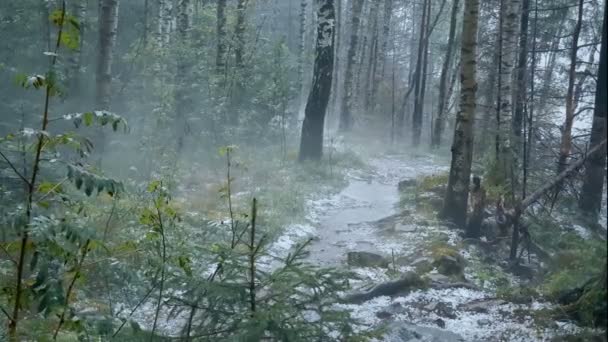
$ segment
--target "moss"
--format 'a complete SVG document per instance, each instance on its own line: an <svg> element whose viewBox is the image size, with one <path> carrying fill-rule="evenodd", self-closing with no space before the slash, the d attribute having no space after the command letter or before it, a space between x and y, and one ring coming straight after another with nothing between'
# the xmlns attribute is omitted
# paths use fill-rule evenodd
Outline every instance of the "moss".
<svg viewBox="0 0 608 342"><path fill-rule="evenodd" d="M437 191L437 189L442 187L447 186L449 175L448 173L439 173L441 174L436 174L424 177L419 180L416 189L416 193L432 192Z"/></svg>

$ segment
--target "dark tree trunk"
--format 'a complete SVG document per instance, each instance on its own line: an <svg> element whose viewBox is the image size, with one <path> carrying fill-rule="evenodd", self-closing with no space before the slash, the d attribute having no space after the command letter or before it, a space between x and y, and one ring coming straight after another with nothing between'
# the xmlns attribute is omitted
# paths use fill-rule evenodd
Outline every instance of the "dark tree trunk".
<svg viewBox="0 0 608 342"><path fill-rule="evenodd" d="M453 0L450 23L449 34L446 53L441 72L439 88L439 106L434 124L432 138L432 147L437 148L441 145L441 141L445 125L445 111L449 101L449 97L446 97L448 82L448 77L452 63L457 17L460 0Z"/></svg>
<svg viewBox="0 0 608 342"><path fill-rule="evenodd" d="M423 65L426 61L425 54L425 43L427 32L428 17L430 16L429 0L424 0L423 7L423 11L420 29L416 69L414 75L414 110L412 114L412 140L413 146L418 146L422 129L422 110L421 87L421 80L426 75L422 75L423 71Z"/></svg>
<svg viewBox="0 0 608 342"><path fill-rule="evenodd" d="M334 31L335 17L334 0L318 0L318 21L316 51L312 84L305 110L305 116L302 128L301 140L299 158L300 161L309 160L320 160L322 156L324 120L331 90L334 59Z"/></svg>
<svg viewBox="0 0 608 342"><path fill-rule="evenodd" d="M459 226L464 228L466 224L468 199L474 137L473 128L476 104L476 92L477 88L476 73L477 31L478 26L479 0L464 0L465 8L463 24L461 52L461 93L460 106L456 121L452 149L452 157L447 191L442 212L442 216Z"/></svg>
<svg viewBox="0 0 608 342"><path fill-rule="evenodd" d="M600 211L604 184L607 150L605 144L604 147L587 158L585 165L585 173L579 205L582 211L589 215L592 220L596 222ZM608 90L607 79L608 70L607 65L607 35L608 17L605 5L601 48L595 102L594 114L589 145L591 147L607 139L607 122L608 100L606 96Z"/></svg>
<svg viewBox="0 0 608 342"><path fill-rule="evenodd" d="M355 74L357 61L358 37L360 22L360 16L363 8L364 0L352 0L352 24L350 29L351 33L351 37L347 56L345 78L345 92L343 99L342 111L340 116L339 129L343 132L347 132L351 130L353 123L353 119L355 83L356 76Z"/></svg>

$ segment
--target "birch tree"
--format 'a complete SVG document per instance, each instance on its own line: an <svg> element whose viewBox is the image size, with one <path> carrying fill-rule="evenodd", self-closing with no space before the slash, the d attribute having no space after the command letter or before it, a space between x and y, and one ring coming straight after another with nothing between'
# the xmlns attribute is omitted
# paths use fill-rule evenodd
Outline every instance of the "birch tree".
<svg viewBox="0 0 608 342"><path fill-rule="evenodd" d="M355 98L354 94L356 85L355 82L356 77L357 52L359 45L358 35L360 23L360 16L363 8L364 0L352 0L352 8L351 15L352 21L350 42L347 55L345 78L345 93L343 97L343 102L339 125L340 131L345 132L352 130L353 120L353 115Z"/></svg>
<svg viewBox="0 0 608 342"><path fill-rule="evenodd" d="M478 16L479 0L464 0L465 5L463 24L461 54L461 90L460 107L456 119L455 129L452 148L452 155L449 179L442 212L442 216L463 228L466 226L467 210L474 137L473 132L473 127L475 115L477 82L476 77L476 61Z"/></svg>
<svg viewBox="0 0 608 342"><path fill-rule="evenodd" d="M331 89L332 81L334 58L334 37L335 17L334 0L317 0L318 12L318 20L316 46L313 79L305 110L305 116L302 128L300 149L299 156L299 161L310 160L320 160L322 156L324 121Z"/></svg>
<svg viewBox="0 0 608 342"><path fill-rule="evenodd" d="M99 38L96 75L96 108L102 110L109 110L110 108L112 89L111 85L112 81L112 70L113 54L116 41L118 21L118 14L119 0L100 0L99 27Z"/></svg>

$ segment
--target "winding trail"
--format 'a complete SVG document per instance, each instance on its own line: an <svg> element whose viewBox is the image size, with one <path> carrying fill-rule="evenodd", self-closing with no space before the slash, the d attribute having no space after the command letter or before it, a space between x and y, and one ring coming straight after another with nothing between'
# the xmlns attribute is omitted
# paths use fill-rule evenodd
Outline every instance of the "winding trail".
<svg viewBox="0 0 608 342"><path fill-rule="evenodd" d="M378 267L352 267L347 265L346 256L349 251L377 253L392 261L398 259L405 262L394 263L392 268L401 274L414 269L409 263L417 259L430 257L429 243L438 240L456 248L467 262L464 276L482 290L475 290L462 288L418 290L401 296L375 298L360 304L335 304L343 309L351 311L360 324L359 330L388 326L389 330L382 341L549 341L556 336L580 332L581 328L570 322L555 322L550 325L537 324L535 312L554 307L549 303L535 301L517 304L496 299L497 284L487 279L481 279L478 267L483 264L481 254L475 245L463 245L457 231L421 213L413 197L405 200L401 198L397 187L400 181L414 181L422 177L447 171L448 162L432 155L381 155L370 159L370 170L356 170L348 174L349 185L336 195L309 201L308 225L297 225L288 229L281 240L288 243L282 248L286 250L289 244L312 236L309 261L319 266L347 267L357 275L356 279L348 279L354 289L365 290L377 284L394 278L387 269ZM498 272L497 268L484 264L484 272ZM503 280L519 286L520 281L514 277ZM434 268L429 274L438 273Z"/></svg>

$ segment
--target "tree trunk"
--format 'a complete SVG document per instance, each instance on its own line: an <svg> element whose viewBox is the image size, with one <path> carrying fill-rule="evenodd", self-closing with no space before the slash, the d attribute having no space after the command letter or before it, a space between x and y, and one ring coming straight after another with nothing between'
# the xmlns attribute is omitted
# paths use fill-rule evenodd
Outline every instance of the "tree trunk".
<svg viewBox="0 0 608 342"><path fill-rule="evenodd" d="M334 58L334 31L335 17L334 0L317 0L318 4L318 20L316 50L312 85L305 110L305 116L302 128L301 140L299 158L300 161L309 160L320 160L322 156L324 120L331 90Z"/></svg>
<svg viewBox="0 0 608 342"><path fill-rule="evenodd" d="M442 212L442 216L463 228L466 226L467 209L474 137L473 128L476 104L476 61L478 16L479 0L464 0L465 8L463 23L461 54L461 91L460 108L457 115L452 150L452 157L448 185Z"/></svg>
<svg viewBox="0 0 608 342"><path fill-rule="evenodd" d="M558 174L565 169L572 146L572 128L574 120L575 102L574 90L575 86L578 48L578 42L582 25L584 0L579 0L578 7L578 15L576 24L574 29L570 54L570 65L568 75L568 85L566 99L566 115L564 123L561 129L562 133L561 137L560 148L557 171Z"/></svg>
<svg viewBox="0 0 608 342"><path fill-rule="evenodd" d="M176 112L176 125L177 147L177 157L182 152L184 136L187 134L186 120L187 122L186 113L191 110L191 100L188 91L189 87L187 77L190 70L188 58L184 53L179 53L177 57L176 80L175 104ZM189 39L190 25L190 0L178 0L177 9L177 31L180 42L180 49L187 49Z"/></svg>
<svg viewBox="0 0 608 342"><path fill-rule="evenodd" d="M589 156L585 164L585 171L579 206L594 222L597 222L598 216L601 209L602 196L606 174L606 160L607 150L605 144L604 148ZM605 4L599 67L595 99L595 104L593 120L589 146L595 146L600 142L606 140L607 132L607 123L608 101L606 95L608 89L607 78L608 71L607 64L607 35L608 17Z"/></svg>
<svg viewBox="0 0 608 342"><path fill-rule="evenodd" d="M173 13L173 0L159 0L158 5L158 28L157 32L158 36L157 38L158 46L162 48L166 47L170 42L170 35L172 31L173 19L172 17Z"/></svg>
<svg viewBox="0 0 608 342"><path fill-rule="evenodd" d="M217 45L216 66L217 74L220 75L225 72L226 62L226 15L225 11L226 7L226 0L218 0L216 9L217 33Z"/></svg>
<svg viewBox="0 0 608 342"><path fill-rule="evenodd" d="M109 110L110 107L112 88L111 89L113 52L116 40L118 19L118 12L119 0L101 0L99 19L99 47L97 59L96 80L96 108L100 110Z"/></svg>
<svg viewBox="0 0 608 342"><path fill-rule="evenodd" d="M358 41L358 35L360 23L360 16L363 8L364 0L352 0L352 13L351 37L347 57L345 83L345 90L346 92L343 97L343 103L341 115L340 114L339 130L343 132L347 132L351 130L353 125L353 120L355 81L355 75L357 59Z"/></svg>
<svg viewBox="0 0 608 342"><path fill-rule="evenodd" d="M235 63L238 68L243 68L244 64L245 40L246 15L248 0L238 0L237 9L237 15L235 31L235 38L236 42L235 51Z"/></svg>
<svg viewBox="0 0 608 342"><path fill-rule="evenodd" d="M390 31L391 17L393 9L393 0L385 0L384 6L383 21L382 40L381 49L379 53L379 61L381 64L379 76L384 76L387 59L388 44Z"/></svg>
<svg viewBox="0 0 608 342"><path fill-rule="evenodd" d="M413 146L418 146L422 128L422 108L421 89L421 79L426 76L422 74L423 64L425 64L425 41L426 39L428 18L430 15L429 0L424 0L422 17L420 29L416 68L414 74L414 110L412 114L412 142Z"/></svg>
<svg viewBox="0 0 608 342"><path fill-rule="evenodd" d="M80 91L80 87L81 77L80 72L82 64L82 55L87 14L87 10L86 1L82 0L77 0L72 3L72 11L79 24L79 40L77 48L71 53L69 58L70 70L70 79L69 86L70 92L74 95Z"/></svg>
<svg viewBox="0 0 608 342"><path fill-rule="evenodd" d="M517 34L518 20L520 8L520 0L503 0L504 8L502 15L502 28L501 45L500 72L499 97L500 97L499 108L497 120L497 160L501 160L500 153L501 153L500 142L501 140L504 144L502 151L507 151L511 148L510 135L511 129L505 128L507 124L512 118L513 106L513 87L514 79L513 74L517 53Z"/></svg>
<svg viewBox="0 0 608 342"><path fill-rule="evenodd" d="M446 99L446 95L448 83L448 77L452 63L457 18L460 0L453 0L450 23L449 34L446 53L441 72L439 88L439 106L434 124L432 138L432 148L439 148L441 144L441 141L445 124L445 110L449 100L449 96Z"/></svg>
<svg viewBox="0 0 608 342"><path fill-rule="evenodd" d="M526 101L526 84L527 84L526 80L528 56L528 32L529 16L530 0L523 0L522 5L522 13L520 27L519 54L518 59L516 99L515 110L512 124L512 128L515 141L514 142L514 148L519 150L519 145L521 142L522 131L524 116L524 109Z"/></svg>

